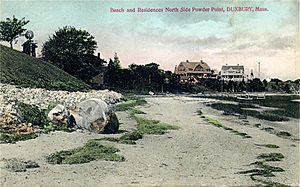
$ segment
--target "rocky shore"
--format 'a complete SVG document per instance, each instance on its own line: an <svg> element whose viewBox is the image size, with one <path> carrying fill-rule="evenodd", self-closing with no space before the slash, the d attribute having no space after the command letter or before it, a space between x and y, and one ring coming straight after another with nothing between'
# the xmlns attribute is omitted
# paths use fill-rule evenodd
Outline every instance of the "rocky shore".
<svg viewBox="0 0 300 187"><path fill-rule="evenodd" d="M113 91L105 90L94 90L87 92L79 92L57 91L52 91L39 88L25 88L19 87L12 85L4 84L0 83L0 115L7 113L16 112L15 105L17 101L32 105L35 105L42 109L46 109L50 104L58 104L56 103L65 104L67 108L72 108L79 103L87 99L92 98L98 98L104 100L108 105L113 104L120 100L121 94Z"/></svg>

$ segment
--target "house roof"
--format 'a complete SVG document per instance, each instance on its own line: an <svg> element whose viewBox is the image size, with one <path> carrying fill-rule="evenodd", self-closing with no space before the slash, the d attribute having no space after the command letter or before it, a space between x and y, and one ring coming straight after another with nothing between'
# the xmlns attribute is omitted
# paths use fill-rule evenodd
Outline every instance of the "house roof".
<svg viewBox="0 0 300 187"><path fill-rule="evenodd" d="M210 68L207 63L206 63L201 60L200 62L188 62L190 61L182 62L178 65L180 66L184 66L185 68L192 69L194 70L199 64L203 69L210 70Z"/></svg>
<svg viewBox="0 0 300 187"><path fill-rule="evenodd" d="M236 70L240 70L244 71L244 66L242 65L226 65L221 67L223 68L220 70L225 71L226 71L230 69Z"/></svg>

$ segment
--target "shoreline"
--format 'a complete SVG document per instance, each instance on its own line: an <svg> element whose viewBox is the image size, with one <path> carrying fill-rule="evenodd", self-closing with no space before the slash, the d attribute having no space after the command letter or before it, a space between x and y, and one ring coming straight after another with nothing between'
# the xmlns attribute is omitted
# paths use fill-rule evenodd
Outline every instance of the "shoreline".
<svg viewBox="0 0 300 187"><path fill-rule="evenodd" d="M258 156L264 153L280 152L285 156L281 162L273 162L268 164L283 168L285 172L276 172L274 177L266 178L272 181L294 186L299 185L299 140L295 141L279 137L263 129L270 126L275 129L285 128L287 122L292 127L293 135L299 137L299 127L292 125L299 123L299 119L282 123L268 122L250 117L248 119L248 125L236 117L222 115L221 111L214 110L205 104L213 99L178 96L172 97L146 97L148 104L136 107L147 114L138 114L148 119L154 119L180 127L180 130L173 130L163 135L147 135L142 139L138 140L136 145L121 144L103 141L104 145L113 145L122 151L118 152L126 158L125 162L94 161L85 164L65 165L51 165L44 160L46 156L56 151L72 149L81 146L89 140L104 137L117 137L121 134L107 135L76 131L71 133L63 132L53 132L49 134L43 134L35 139L19 142L15 144L0 144L1 154L0 162L1 168L1 186L95 186L99 185L112 186L172 186L176 185L185 186L218 186L222 185L229 186L252 186L260 183L251 179L249 175L237 173L249 170L254 167L251 163L256 161ZM30 171L15 173L3 169L4 159L17 158L35 160L41 167ZM207 116L217 120L225 126L240 132L246 132L251 138L243 138L221 128L215 127L204 120L196 113L199 109ZM116 112L121 124L120 129L130 131L135 128L136 123L127 112ZM256 145L259 144L270 144L279 145L278 150ZM261 123L261 128L255 127L256 123Z"/></svg>

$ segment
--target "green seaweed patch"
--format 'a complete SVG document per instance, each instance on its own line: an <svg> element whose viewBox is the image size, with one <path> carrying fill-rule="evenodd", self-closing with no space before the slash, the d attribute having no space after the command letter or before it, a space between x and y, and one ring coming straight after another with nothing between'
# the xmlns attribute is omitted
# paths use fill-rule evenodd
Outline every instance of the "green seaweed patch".
<svg viewBox="0 0 300 187"><path fill-rule="evenodd" d="M116 110L119 111L125 111L130 109L136 106L145 104L147 103L145 99L138 97L129 97L131 98L126 98L124 102L122 102L116 106Z"/></svg>
<svg viewBox="0 0 300 187"><path fill-rule="evenodd" d="M112 146L106 146L101 144L96 140L90 140L82 147L70 150L64 151L60 151L52 154L47 157L47 162L53 164L81 164L90 162L95 160L116 161L123 161L126 159L122 156L115 153L119 151L120 150Z"/></svg>
<svg viewBox="0 0 300 187"><path fill-rule="evenodd" d="M18 102L17 105L18 114L19 114L21 122L26 123L32 123L33 125L43 127L44 125L49 123L49 120L47 119L46 110L40 110L38 107L38 106L26 104L27 103Z"/></svg>
<svg viewBox="0 0 300 187"><path fill-rule="evenodd" d="M9 143L14 143L19 141L23 141L36 138L39 136L35 133L24 134L8 133L0 133L0 142Z"/></svg>
<svg viewBox="0 0 300 187"><path fill-rule="evenodd" d="M233 129L229 127L224 127L226 126L222 127L226 130L233 131Z"/></svg>
<svg viewBox="0 0 300 187"><path fill-rule="evenodd" d="M265 163L267 161L256 161L256 162L249 164L251 165L255 165L262 169L267 170L271 172L284 172L285 170L279 167L272 166Z"/></svg>
<svg viewBox="0 0 300 187"><path fill-rule="evenodd" d="M277 182L269 181L261 179L258 179L253 176L252 177L251 176L252 180L265 184L265 187L291 187L288 185Z"/></svg>
<svg viewBox="0 0 300 187"><path fill-rule="evenodd" d="M275 177L274 172L284 172L285 170L280 167L272 166L265 163L265 161L259 161L249 164L251 165L255 165L256 167L255 169L251 169L246 171L238 172L241 174L250 174L251 178L254 179L256 179L252 177L256 176L269 177Z"/></svg>
<svg viewBox="0 0 300 187"><path fill-rule="evenodd" d="M64 126L50 122L46 125L44 125L42 129L43 133L48 133L52 131L61 131L68 132L72 132L76 131L76 129L65 127L67 126Z"/></svg>
<svg viewBox="0 0 300 187"><path fill-rule="evenodd" d="M97 140L101 140L113 142L118 142L121 140L119 138L111 137L102 137L104 138L94 139Z"/></svg>
<svg viewBox="0 0 300 187"><path fill-rule="evenodd" d="M197 110L196 114L197 113L198 116L199 114L200 116L204 113L200 110Z"/></svg>
<svg viewBox="0 0 300 187"><path fill-rule="evenodd" d="M267 127L262 129L263 130L264 130L268 132L271 132L275 129L271 127Z"/></svg>
<svg viewBox="0 0 300 187"><path fill-rule="evenodd" d="M134 132L126 133L119 138L121 143L130 144L136 144L136 142L134 141L136 141L143 138L143 134L141 132L137 131L132 131Z"/></svg>
<svg viewBox="0 0 300 187"><path fill-rule="evenodd" d="M289 121L289 119L287 116L283 116L279 113L275 114L273 110L269 111L262 111L262 112L254 110L245 109L243 105L239 105L230 103L215 103L211 104L211 107L217 110L219 110L223 111L228 114L236 113L242 115L255 117L259 119L262 119L270 121ZM250 107L253 108L253 107L254 106ZM281 110L277 110L279 111Z"/></svg>
<svg viewBox="0 0 300 187"><path fill-rule="evenodd" d="M134 131L132 132L126 133L119 138L110 137L106 137L98 139L96 140L103 140L108 141L121 143L126 144L136 144L136 141L143 138L143 134L138 131Z"/></svg>
<svg viewBox="0 0 300 187"><path fill-rule="evenodd" d="M266 161L281 161L284 157L284 155L280 153L264 153L260 155L256 158L259 159L264 159Z"/></svg>
<svg viewBox="0 0 300 187"><path fill-rule="evenodd" d="M258 128L262 125L260 123L256 123L254 126Z"/></svg>
<svg viewBox="0 0 300 187"><path fill-rule="evenodd" d="M9 170L9 171L16 172L24 172L28 170L28 169L39 168L40 166L35 162L30 160L26 161L14 158L5 160L6 162L5 168Z"/></svg>
<svg viewBox="0 0 300 187"><path fill-rule="evenodd" d="M218 120L208 117L204 117L204 120L213 125L219 128L222 128L231 132L244 138L252 138L251 136L246 133L240 132L224 125L219 122Z"/></svg>
<svg viewBox="0 0 300 187"><path fill-rule="evenodd" d="M275 134L278 136L281 137L288 137L292 136L289 132L283 131L281 131Z"/></svg>
<svg viewBox="0 0 300 187"><path fill-rule="evenodd" d="M134 116L135 120L137 121L138 131L142 134L155 134L159 135L167 133L170 130L178 130L179 128L178 126L172 125L165 123L159 122L161 121L148 119L142 117Z"/></svg>
<svg viewBox="0 0 300 187"><path fill-rule="evenodd" d="M136 114L146 114L146 113L139 109L135 108L131 108L127 110L129 111L129 113L133 115Z"/></svg>
<svg viewBox="0 0 300 187"><path fill-rule="evenodd" d="M260 146L270 148L281 148L277 145L271 144L255 144L256 146Z"/></svg>

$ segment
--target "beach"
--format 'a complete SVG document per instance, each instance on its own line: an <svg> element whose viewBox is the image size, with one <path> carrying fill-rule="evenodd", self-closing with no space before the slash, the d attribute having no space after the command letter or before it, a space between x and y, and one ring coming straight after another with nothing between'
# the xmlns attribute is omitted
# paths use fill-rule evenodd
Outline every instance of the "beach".
<svg viewBox="0 0 300 187"><path fill-rule="evenodd" d="M282 168L284 172L276 172L274 177L262 177L261 179L293 186L299 186L299 160L300 156L299 147L299 118L284 122L273 122L259 119L248 116L247 119L240 119L236 116L230 115L225 115L220 111L213 109L206 105L216 101L212 99L182 96L149 97L145 98L148 104L136 107L147 114L138 114L148 119L154 119L181 127L177 130L172 130L164 135L146 135L134 145L122 144L114 142L102 141L103 144L113 145L120 150L119 154L124 156L126 160L122 162L104 161L93 161L88 163L68 165L69 164L53 165L46 162L46 156L57 151L73 149L82 146L89 140L104 137L117 137L121 134L108 135L98 134L79 130L70 133L58 131L42 134L37 138L25 141L20 141L13 144L0 144L1 186L254 186L262 183L254 180L246 173L240 173L255 168L250 164L258 160L258 156L264 153L280 153L285 156L281 161L267 162L270 165ZM27 170L26 172L11 172L4 168L6 159L16 158L35 161L39 164L39 168ZM136 128L136 121L125 111L120 111L116 113L119 119L121 130L131 131ZM218 120L221 124L238 132L245 133L252 138L245 138L211 124L196 112L200 109L203 116ZM272 131L281 132L289 132L292 136L286 137L276 135ZM267 144L278 145L276 149L263 146ZM273 131L267 129L272 127Z"/></svg>

